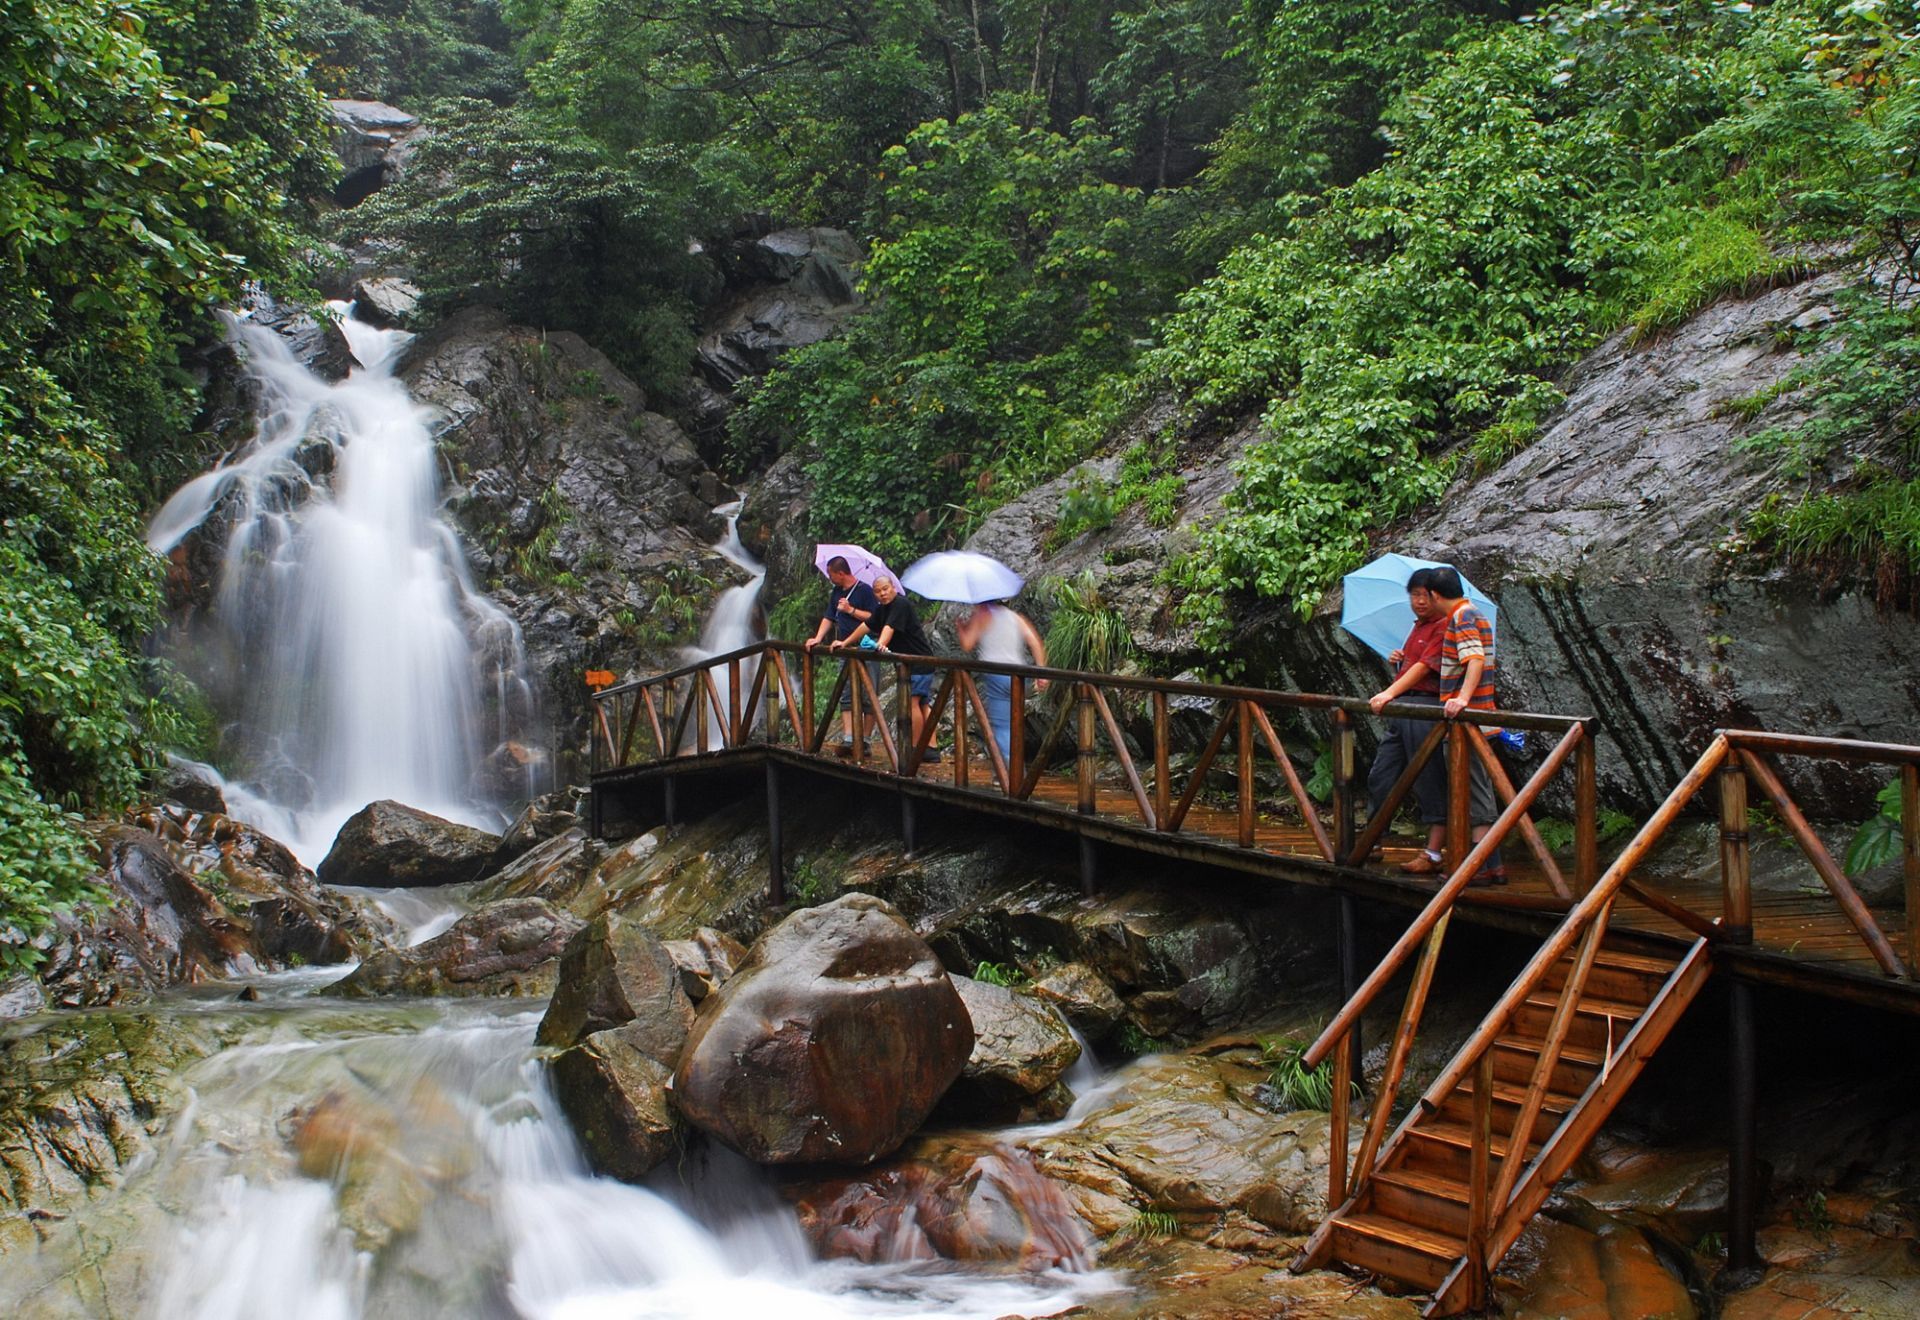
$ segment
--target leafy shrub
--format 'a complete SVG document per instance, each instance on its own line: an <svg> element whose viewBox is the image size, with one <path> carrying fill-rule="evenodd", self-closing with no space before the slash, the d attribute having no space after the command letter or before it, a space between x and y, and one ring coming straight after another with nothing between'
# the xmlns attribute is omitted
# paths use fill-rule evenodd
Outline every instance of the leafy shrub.
<svg viewBox="0 0 1920 1320"><path fill-rule="evenodd" d="M1016 965L989 961L983 961L977 964L972 974L974 980L1005 988L1015 988L1025 985L1029 979L1026 973Z"/></svg>
<svg viewBox="0 0 1920 1320"><path fill-rule="evenodd" d="M1072 579L1050 579L1041 586L1051 608L1045 640L1049 661L1057 668L1103 673L1119 672L1136 653L1135 643L1124 615L1106 601L1091 569Z"/></svg>
<svg viewBox="0 0 1920 1320"><path fill-rule="evenodd" d="M1730 208L1716 208L1697 215L1676 218L1680 231L1658 247L1647 300L1628 318L1633 331L1629 341L1637 343L1678 324L1727 293L1754 293L1776 280L1798 277L1806 272L1801 263L1775 256L1761 232L1730 213Z"/></svg>
<svg viewBox="0 0 1920 1320"><path fill-rule="evenodd" d="M1896 779L1883 786L1877 796L1878 812L1855 832L1845 855L1844 867L1848 875L1857 875L1898 860L1903 846L1903 807L1900 781Z"/></svg>
<svg viewBox="0 0 1920 1320"><path fill-rule="evenodd" d="M1104 530L1112 525L1116 512L1116 502L1114 490L1090 469L1082 469L1062 497L1059 517L1048 539L1055 548L1083 535Z"/></svg>
<svg viewBox="0 0 1920 1320"><path fill-rule="evenodd" d="M1331 1109L1334 1093L1333 1065L1331 1059L1313 1068L1306 1067L1303 1057L1310 1042L1288 1038L1263 1042L1262 1058L1270 1067L1269 1082L1279 1100L1290 1108L1326 1111Z"/></svg>

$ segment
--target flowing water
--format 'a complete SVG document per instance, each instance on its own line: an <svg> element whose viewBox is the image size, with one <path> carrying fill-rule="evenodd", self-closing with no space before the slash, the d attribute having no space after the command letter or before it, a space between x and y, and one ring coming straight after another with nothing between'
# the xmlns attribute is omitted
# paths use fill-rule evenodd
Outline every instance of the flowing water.
<svg viewBox="0 0 1920 1320"><path fill-rule="evenodd" d="M0 1272L0 1311L26 1317L84 1313L49 1276L95 1273L118 1314L227 1320L271 1315L296 1320L348 1320L352 1317L536 1317L542 1320L737 1320L759 1314L789 1320L1045 1316L1115 1285L1102 1274L992 1274L919 1264L869 1265L814 1260L793 1216L752 1167L721 1150L694 1155L641 1188L590 1175L558 1110L533 1041L540 1005L467 1001L350 1006L311 995L335 970L256 979L260 1003L236 1005L230 987L183 997L174 1011L224 1014L245 1025L237 1041L183 1074L192 1099L169 1127L156 1157L53 1234L39 1261Z"/></svg>
<svg viewBox="0 0 1920 1320"><path fill-rule="evenodd" d="M714 512L725 519L725 533L713 550L750 574L748 582L726 589L716 600L697 645L688 650L684 658L689 664L745 647L763 637L766 631L758 613L758 604L766 573L766 566L749 554L739 536L737 526L744 501L737 500L715 507ZM714 671L721 707L730 710L731 674L723 668ZM757 662L747 661L739 667L743 702L750 691L757 672ZM719 722L709 706L706 710L709 746L721 746ZM743 718L750 726L758 712L743 712Z"/></svg>
<svg viewBox="0 0 1920 1320"><path fill-rule="evenodd" d="M211 609L183 623L180 660L209 693L225 725L234 814L279 837L311 866L324 856L341 822L370 801L387 797L470 824L499 825L498 790L476 776L493 749L530 727L536 718L515 622L475 588L455 533L438 515L440 492L431 413L412 399L393 371L410 335L356 321L343 303L341 327L361 367L334 384L298 363L278 334L240 319L233 328L260 394L257 436L216 468L181 487L153 519L148 544L184 572L212 560Z"/></svg>

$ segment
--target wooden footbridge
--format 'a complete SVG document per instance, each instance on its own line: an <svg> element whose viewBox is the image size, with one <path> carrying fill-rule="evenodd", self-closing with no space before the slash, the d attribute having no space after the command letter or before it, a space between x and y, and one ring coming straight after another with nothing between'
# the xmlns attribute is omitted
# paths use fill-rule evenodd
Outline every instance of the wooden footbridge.
<svg viewBox="0 0 1920 1320"><path fill-rule="evenodd" d="M1078 837L1083 885L1093 889L1103 848L1162 855L1338 893L1346 1003L1306 1055L1357 1084L1337 1087L1332 1131L1345 1134L1358 1080L1358 1024L1392 982L1408 988L1359 1142L1332 1142L1328 1215L1295 1268L1344 1264L1428 1293L1435 1316L1485 1307L1493 1270L1715 972L1730 984L1732 1061L1729 1270L1756 1270L1753 984L1769 982L1855 1003L1920 1012L1920 747L1744 730L1721 730L1655 813L1603 869L1598 828L1595 720L1508 711L1446 719L1435 705L1389 705L1383 713L1432 725L1380 810L1362 822L1357 797L1358 726L1375 714L1357 698L918 657L937 677L930 716L914 736L905 662L768 642L602 691L595 697L592 814L596 834L613 835L675 817L682 793L707 777L765 773L773 896L783 898L780 779L792 770L897 798L909 849L920 802L1022 821ZM1795 803L1781 757L1886 765L1901 783L1905 904L1897 912L1867 906ZM1540 937L1539 950L1431 1086L1403 1108L1400 1093L1448 928L1456 917ZM1448 782L1448 851L1439 875L1425 881L1401 875L1394 864L1414 854L1387 830L1418 775L1439 756ZM1718 874L1686 880L1652 878L1643 864L1683 812L1712 807L1721 823ZM1813 884L1754 892L1749 829L1764 808L1802 852ZM1396 903L1419 913L1364 979L1354 961L1355 900ZM1546 748L1531 773L1517 783L1482 730L1520 728ZM1469 765L1489 776L1502 811L1480 841L1471 842ZM1564 860L1543 839L1532 814L1546 793L1573 822L1573 845ZM1291 748L1328 747L1333 781L1324 806L1310 795ZM985 675L1007 678L1014 738L1001 747L982 690ZM1472 884L1501 844L1525 855L1499 889ZM838 747L847 716L872 738ZM1176 724L1205 730L1182 750Z"/></svg>

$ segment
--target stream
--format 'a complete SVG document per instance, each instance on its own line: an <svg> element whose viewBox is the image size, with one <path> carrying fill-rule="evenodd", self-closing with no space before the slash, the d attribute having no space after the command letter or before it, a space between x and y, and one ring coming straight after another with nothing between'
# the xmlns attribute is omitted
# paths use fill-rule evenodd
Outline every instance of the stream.
<svg viewBox="0 0 1920 1320"><path fill-rule="evenodd" d="M556 1104L533 1036L545 1006L536 1001L409 1001L348 1005L314 993L342 973L329 967L248 979L260 999L237 1002L233 982L180 992L159 1011L217 1016L233 1042L181 1074L188 1100L158 1141L156 1155L54 1232L35 1260L0 1273L0 1310L19 1318L99 1313L79 1303L74 1274L95 1274L115 1314L230 1320L269 1315L305 1320L406 1316L734 1320L760 1313L791 1319L1046 1316L1118 1285L1111 1274L998 1275L936 1264L867 1265L814 1260L796 1220L759 1171L720 1147L704 1144L638 1187L591 1175Z"/></svg>

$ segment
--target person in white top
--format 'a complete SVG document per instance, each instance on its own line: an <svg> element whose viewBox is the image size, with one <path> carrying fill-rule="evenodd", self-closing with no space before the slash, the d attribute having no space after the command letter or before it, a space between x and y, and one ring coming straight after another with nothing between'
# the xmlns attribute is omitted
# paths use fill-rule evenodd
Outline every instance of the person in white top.
<svg viewBox="0 0 1920 1320"><path fill-rule="evenodd" d="M1044 643L1031 622L1018 612L1001 603L980 603L956 625L956 636L963 648L973 651L979 661L998 664L1046 666L1047 658ZM1009 757L1012 744L1011 711L1011 676L1003 674L981 674L979 688L987 709L991 729L1002 756ZM1038 680L1032 685L1035 691L1045 690L1046 680Z"/></svg>

